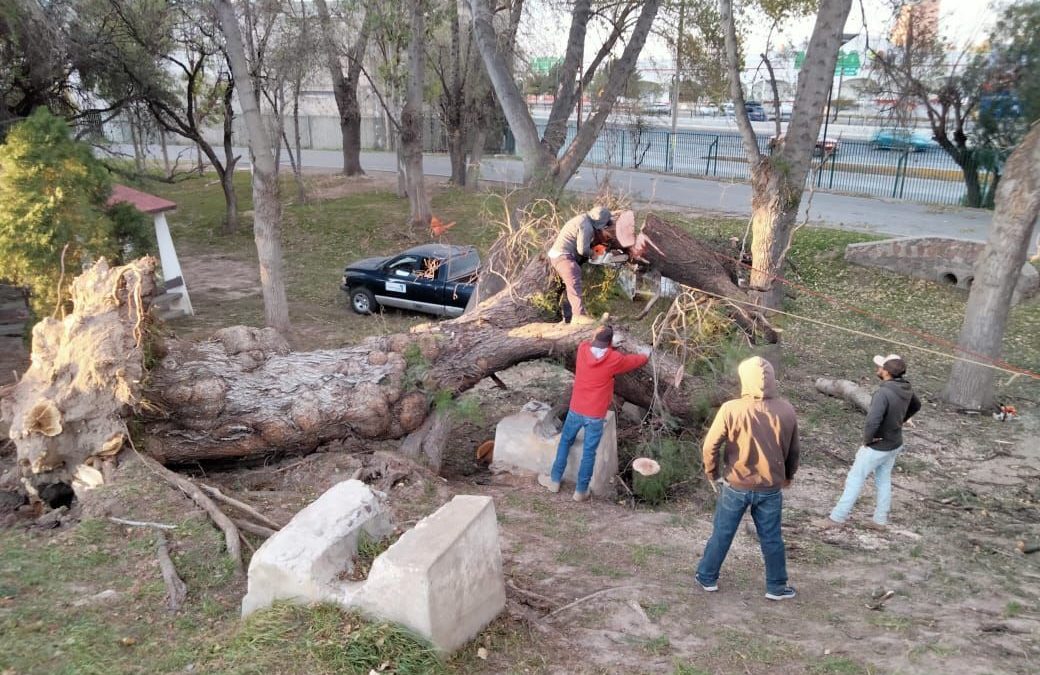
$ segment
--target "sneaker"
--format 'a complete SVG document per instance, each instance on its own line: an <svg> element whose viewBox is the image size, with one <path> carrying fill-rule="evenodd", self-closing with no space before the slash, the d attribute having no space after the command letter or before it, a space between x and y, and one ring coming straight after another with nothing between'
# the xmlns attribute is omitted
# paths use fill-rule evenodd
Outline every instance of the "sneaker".
<svg viewBox="0 0 1040 675"><path fill-rule="evenodd" d="M590 494L588 491L582 492L575 491L572 498L576 502L584 502L590 499Z"/></svg>
<svg viewBox="0 0 1040 675"><path fill-rule="evenodd" d="M571 325L590 325L598 323L596 319L587 315L579 315L572 318Z"/></svg>
<svg viewBox="0 0 1040 675"><path fill-rule="evenodd" d="M764 596L768 599L776 601L793 598L796 596L796 592L794 588L787 585L782 591L774 592L767 592Z"/></svg>
<svg viewBox="0 0 1040 675"><path fill-rule="evenodd" d="M550 476L541 473L538 477L537 482L541 485L546 488L552 493L558 493L560 489L560 482L553 481Z"/></svg>
<svg viewBox="0 0 1040 675"><path fill-rule="evenodd" d="M705 592L718 592L718 587L717 582L712 584L706 584L697 579L697 582L700 586Z"/></svg>
<svg viewBox="0 0 1040 675"><path fill-rule="evenodd" d="M829 529L836 529L845 527L846 523L833 520L829 517L824 517L826 518L819 519L814 523L817 528L826 530Z"/></svg>

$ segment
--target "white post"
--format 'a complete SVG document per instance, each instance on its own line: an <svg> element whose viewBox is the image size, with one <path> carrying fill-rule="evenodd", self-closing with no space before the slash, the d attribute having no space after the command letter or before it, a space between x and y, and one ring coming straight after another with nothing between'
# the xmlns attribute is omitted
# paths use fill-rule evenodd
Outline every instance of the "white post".
<svg viewBox="0 0 1040 675"><path fill-rule="evenodd" d="M155 230L164 282L180 277L183 281L183 275L164 213L154 213ZM188 314L193 315L193 310L185 282L178 291L181 295L181 299L174 303L172 307L183 310Z"/></svg>

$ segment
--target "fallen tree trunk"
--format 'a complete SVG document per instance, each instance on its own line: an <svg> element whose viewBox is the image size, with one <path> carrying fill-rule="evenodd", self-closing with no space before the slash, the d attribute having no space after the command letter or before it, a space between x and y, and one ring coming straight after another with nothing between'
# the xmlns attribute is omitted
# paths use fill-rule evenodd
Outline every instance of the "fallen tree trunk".
<svg viewBox="0 0 1040 675"><path fill-rule="evenodd" d="M817 378L815 382L816 389L822 393L845 400L855 406L863 413L868 413L872 396L870 393L851 381L840 379Z"/></svg>
<svg viewBox="0 0 1040 675"><path fill-rule="evenodd" d="M734 282L735 262L696 239L683 230L652 214L648 214L641 232L641 237L646 246L639 246L638 255L665 276L681 284L713 295L724 300L730 300L728 315L750 336L761 334L767 343L774 344L779 341L779 334L765 316L751 306L753 300Z"/></svg>
<svg viewBox="0 0 1040 675"><path fill-rule="evenodd" d="M172 339L150 351L160 359L144 377L141 312L151 294L153 261L111 271L100 263L76 281L79 289L93 289L95 295L77 296L76 311L65 322L71 329L48 325L34 346L34 363L4 406L24 473L35 483L69 481L75 466L103 458L123 443L121 416L135 413L144 424L145 450L164 465L255 458L277 453L305 453L331 441L350 437L375 440L398 439L411 434L407 447L437 468L447 426L431 414L434 398L458 395L495 373L525 361L557 356L565 363L581 341L591 338L597 326L547 323L539 302L550 289L554 277L544 255L536 255L511 279L507 287L460 318L417 326L408 333L368 338L354 347L294 353L275 331L238 326L219 330L211 340L193 344ZM666 354L656 354L652 365L617 378L617 394L642 407L652 407L691 425L706 408L727 398L725 387L693 377L673 377L684 365ZM54 379L65 369L91 373L90 390L107 402L99 411L107 426L95 432L91 409L65 389L73 380ZM702 280L703 270L687 270L652 256L676 280L701 279L697 284L728 293L734 292L713 270L714 286ZM27 415L43 401L52 402L57 418L84 422L51 429ZM706 247L686 234L676 236L682 252L702 261L711 259ZM656 242L667 224L655 218L648 225ZM105 326L105 340L85 327ZM625 345L643 346L629 336Z"/></svg>

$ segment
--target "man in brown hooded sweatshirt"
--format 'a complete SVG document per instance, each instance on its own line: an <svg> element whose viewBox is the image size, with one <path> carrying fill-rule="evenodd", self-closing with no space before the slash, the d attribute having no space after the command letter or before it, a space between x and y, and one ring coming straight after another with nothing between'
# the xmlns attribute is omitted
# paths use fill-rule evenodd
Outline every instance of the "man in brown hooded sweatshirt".
<svg viewBox="0 0 1040 675"><path fill-rule="evenodd" d="M742 389L741 398L728 401L720 408L703 443L704 471L712 483L721 477L725 481L717 500L712 533L698 567L696 578L705 591L716 592L720 570L745 511L749 508L756 528L766 568L766 598L773 600L793 598L796 590L788 585L785 550L781 532L782 504L782 488L790 484L798 468L799 446L796 414L790 402L777 396L773 367L759 356L742 361L738 368Z"/></svg>

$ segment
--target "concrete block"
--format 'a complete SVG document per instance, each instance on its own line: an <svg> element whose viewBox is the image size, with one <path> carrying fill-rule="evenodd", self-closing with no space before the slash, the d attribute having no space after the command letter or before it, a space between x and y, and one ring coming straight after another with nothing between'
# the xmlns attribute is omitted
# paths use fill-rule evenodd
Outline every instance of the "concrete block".
<svg viewBox="0 0 1040 675"><path fill-rule="evenodd" d="M500 420L496 428L494 457L491 466L493 471L550 473L560 439L560 434L545 439L535 431L535 427L546 411L523 410ZM604 432L598 448L589 492L598 497L613 498L616 493L613 482L618 470L617 440L615 415L612 411L607 413L604 424ZM581 458L584 435L583 430L578 435L570 450L567 468L564 474L564 481L575 483Z"/></svg>
<svg viewBox="0 0 1040 675"><path fill-rule="evenodd" d="M304 603L323 601L344 597L347 584L339 579L342 572L351 570L360 532L379 539L389 535L393 529L385 495L372 490L363 481L349 480L337 484L295 515L289 523L260 547L253 556L249 565L247 593L242 602L242 617L270 605L276 600L284 599Z"/></svg>
<svg viewBox="0 0 1040 675"><path fill-rule="evenodd" d="M472 639L500 613L505 605L505 591L496 515L492 498L479 496L457 496L407 532L373 563L367 580L351 602L369 614L402 624L427 639L440 651L445 653L453 651Z"/></svg>

